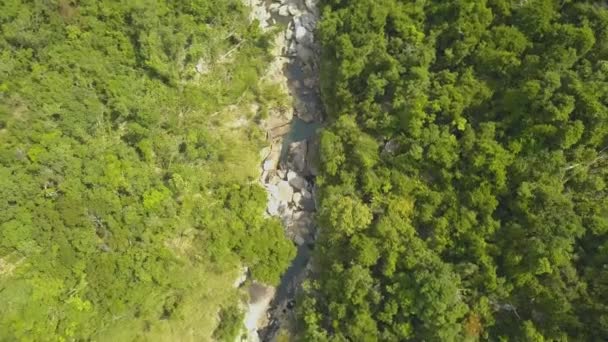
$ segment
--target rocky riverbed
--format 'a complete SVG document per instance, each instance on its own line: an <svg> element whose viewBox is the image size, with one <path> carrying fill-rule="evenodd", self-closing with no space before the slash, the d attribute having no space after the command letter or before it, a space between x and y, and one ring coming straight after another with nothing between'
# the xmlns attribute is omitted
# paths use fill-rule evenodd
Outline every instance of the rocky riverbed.
<svg viewBox="0 0 608 342"><path fill-rule="evenodd" d="M250 20L257 20L263 30L268 30L278 26L284 29L276 36L273 54L274 58L264 80L278 85L290 98L292 105L286 109L272 109L268 118L262 124L267 134L269 146L261 152L262 159L260 182L268 192L267 214L278 218L282 221L286 235L298 248L297 255L283 277L280 285L276 289L254 282L249 290L249 301L245 321L249 341L273 341L280 330L292 331L293 311L296 295L303 281L311 270L310 257L316 234L314 215L316 206L314 181L317 171L318 130L322 124L323 116L319 90L318 56L319 48L315 40L314 33L319 16L316 0L243 0L252 8Z"/></svg>

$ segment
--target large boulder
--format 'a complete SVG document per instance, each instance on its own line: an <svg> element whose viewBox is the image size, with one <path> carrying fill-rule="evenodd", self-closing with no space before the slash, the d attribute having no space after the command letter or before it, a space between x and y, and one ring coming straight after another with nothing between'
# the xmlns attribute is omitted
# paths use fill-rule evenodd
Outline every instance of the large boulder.
<svg viewBox="0 0 608 342"><path fill-rule="evenodd" d="M293 212L293 222L289 227L291 234L295 235L299 235L311 242L314 237L315 227L314 222L314 218L313 213L304 211L298 212Z"/></svg>
<svg viewBox="0 0 608 342"><path fill-rule="evenodd" d="M294 142L289 145L288 164L289 168L300 174L304 174L306 170L307 141L302 139L302 141Z"/></svg>
<svg viewBox="0 0 608 342"><path fill-rule="evenodd" d="M299 191L303 189L306 189L308 185L308 183L304 178L300 176L297 176L289 180L289 184L297 191Z"/></svg>
<svg viewBox="0 0 608 342"><path fill-rule="evenodd" d="M289 182L285 181L280 181L277 186L277 190L276 197L280 202L282 202L286 203L291 202L293 195L294 191Z"/></svg>
<svg viewBox="0 0 608 342"><path fill-rule="evenodd" d="M310 13L305 13L300 16L294 18L293 23L295 28L299 27L303 27L304 28L311 33L311 37L312 36L317 24L317 17L314 15Z"/></svg>
<svg viewBox="0 0 608 342"><path fill-rule="evenodd" d="M289 182L290 181L295 178L299 176L298 175L295 171L291 170L288 170L286 174L286 178Z"/></svg>
<svg viewBox="0 0 608 342"><path fill-rule="evenodd" d="M301 246L305 244L306 243L305 239L301 236L297 234L296 234L293 239L294 243L299 246Z"/></svg>
<svg viewBox="0 0 608 342"><path fill-rule="evenodd" d="M295 193L293 198L294 204L297 208L302 210L303 211L308 212L312 212L316 209L315 208L314 202L310 193L305 190L304 189L302 193Z"/></svg>
<svg viewBox="0 0 608 342"><path fill-rule="evenodd" d="M290 15L289 8L289 6L285 4L278 9L278 14L281 16L286 17Z"/></svg>
<svg viewBox="0 0 608 342"><path fill-rule="evenodd" d="M267 211L269 215L273 216L277 216L279 213L280 200L279 199L279 194L278 186L276 185L269 185L271 184L265 186L269 195L268 197L267 206Z"/></svg>
<svg viewBox="0 0 608 342"><path fill-rule="evenodd" d="M307 64L311 64L314 60L315 56L315 52L308 46L304 44L300 43L295 43L293 40L289 48L290 52L290 56L295 54L303 63Z"/></svg>
<svg viewBox="0 0 608 342"><path fill-rule="evenodd" d="M321 117L322 109L321 105L320 100L316 94L306 97L306 100L302 99L294 98L294 111L298 118L307 123L315 122L320 122L322 118Z"/></svg>
<svg viewBox="0 0 608 342"><path fill-rule="evenodd" d="M305 27L300 25L295 27L295 40L300 44L308 46L311 46L313 42L313 38L312 33L305 28Z"/></svg>

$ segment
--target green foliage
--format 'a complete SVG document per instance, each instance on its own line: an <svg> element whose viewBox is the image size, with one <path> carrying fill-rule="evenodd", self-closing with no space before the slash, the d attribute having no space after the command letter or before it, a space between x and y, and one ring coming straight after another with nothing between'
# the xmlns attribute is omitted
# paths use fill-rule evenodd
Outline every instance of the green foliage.
<svg viewBox="0 0 608 342"><path fill-rule="evenodd" d="M147 0L122 2L102 1L31 1L9 0L0 2L0 244L0 340L47 341L84 340L132 341L137 340L201 341L211 339L220 307L232 307L239 298L231 285L241 264L247 264L259 281L275 283L295 252L275 220L264 219L265 191L251 184L257 175L257 152L262 145L261 132L253 126L230 128L229 104L247 108L260 92L257 82L268 59L269 38L248 22L243 4L237 0L201 0L182 2ZM234 335L234 325L221 327L221 334ZM227 312L233 322L239 317Z"/></svg>
<svg viewBox="0 0 608 342"><path fill-rule="evenodd" d="M243 315L241 311L237 307L231 306L233 307L224 308L220 311L219 318L220 323L216 329L213 334L214 339L218 341L234 341L239 335L242 331L243 319Z"/></svg>
<svg viewBox="0 0 608 342"><path fill-rule="evenodd" d="M320 157L321 162L319 223L322 228L316 251L319 275L309 283L306 297L300 305L304 341L425 341L502 340L507 341L608 340L607 276L608 158L608 75L606 71L608 10L590 1L423 1L323 0L323 19L318 33L323 45L322 90L331 123L321 136Z"/></svg>

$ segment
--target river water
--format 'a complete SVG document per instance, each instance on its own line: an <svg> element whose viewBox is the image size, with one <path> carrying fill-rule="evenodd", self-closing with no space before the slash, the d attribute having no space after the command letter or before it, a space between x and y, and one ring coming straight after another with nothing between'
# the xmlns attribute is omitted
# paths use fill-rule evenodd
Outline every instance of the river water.
<svg viewBox="0 0 608 342"><path fill-rule="evenodd" d="M310 23L318 19L317 9L312 10L301 0L291 0L286 2L298 8L299 15L281 16L276 11L271 15L275 23L287 28L286 32L291 31L291 39L286 39L284 49L290 60L282 70L293 105L295 114L289 125L289 131L280 138L281 149L277 171L286 173L293 172L306 180L308 192L314 195L314 172L309 168L299 171L292 161L293 144L303 143L306 148L307 165L311 164L311 154L309 150L315 148L319 133L323 125L323 113L318 83L318 49L312 36L314 29ZM296 315L293 310L298 292L303 282L309 274L309 264L312 253L316 228L314 224L314 204L312 209L292 207L293 203L289 203L288 219L283 212L279 214L284 224L287 235L292 238L297 248L297 254L282 277L268 310L268 324L257 331L261 341L273 341L280 330L292 332ZM305 27L309 36L302 40L298 40L298 26ZM274 2L266 0L265 4L268 8ZM308 37L311 44L305 44Z"/></svg>

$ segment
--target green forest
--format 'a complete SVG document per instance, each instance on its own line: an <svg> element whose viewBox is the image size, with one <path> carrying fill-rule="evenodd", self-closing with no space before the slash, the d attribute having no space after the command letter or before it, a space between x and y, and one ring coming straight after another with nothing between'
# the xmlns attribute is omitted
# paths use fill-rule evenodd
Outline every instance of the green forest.
<svg viewBox="0 0 608 342"><path fill-rule="evenodd" d="M304 341L608 341L608 9L603 2L562 0L382 0L321 0L323 19L317 32L323 45L322 66L322 91L330 123L321 136L320 208L317 216L321 234L315 250L318 275L307 284L307 293L299 307Z"/></svg>
<svg viewBox="0 0 608 342"><path fill-rule="evenodd" d="M242 320L237 306L240 294L232 285L243 265L248 265L252 278L274 285L295 253L278 220L263 218L267 194L252 181L257 177L258 152L264 145L263 132L254 124L236 129L227 124L254 101L265 102L258 81L268 60L269 37L247 20L247 8L238 0L198 0L188 1L0 0L0 341L194 341L233 340ZM248 118L251 123L258 119L253 112Z"/></svg>
<svg viewBox="0 0 608 342"><path fill-rule="evenodd" d="M317 238L314 244L312 271L296 301L297 330L282 333L280 339L317 342L430 341L608 341L608 4L587 0L318 0L321 17L313 38L320 43L320 88L326 116L319 143L319 173L315 179ZM297 252L279 219L266 216L267 192L259 183L260 151L269 144L261 125L270 107L283 102L281 91L264 82L276 31L261 29L243 0L1 0L0 5L0 341L235 341L243 332L243 307L248 295L233 285L246 265L250 281L276 286Z"/></svg>

